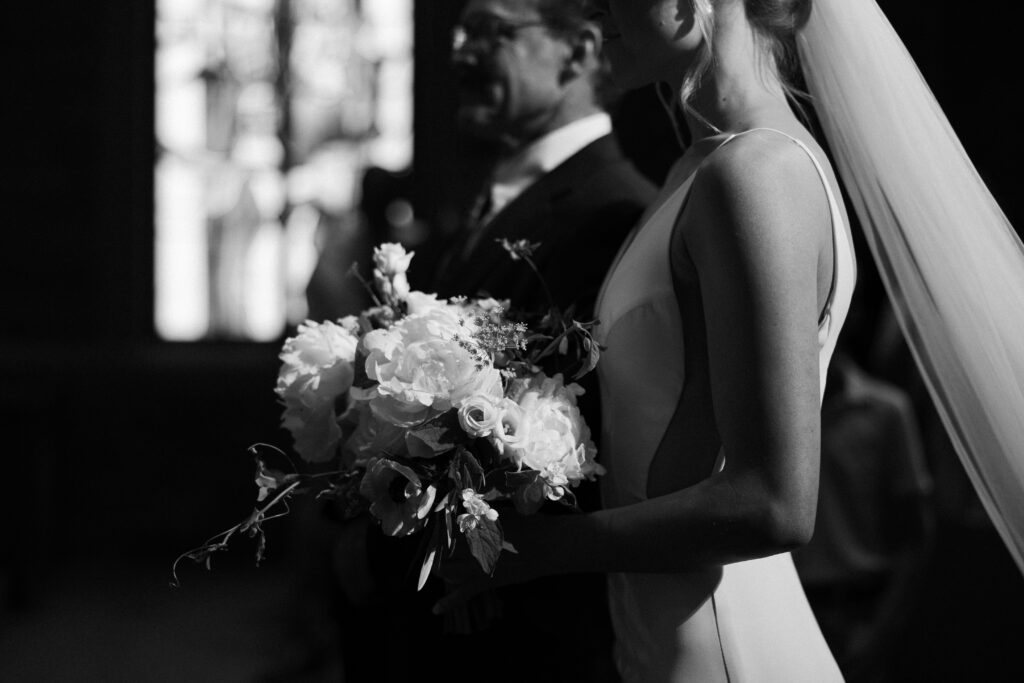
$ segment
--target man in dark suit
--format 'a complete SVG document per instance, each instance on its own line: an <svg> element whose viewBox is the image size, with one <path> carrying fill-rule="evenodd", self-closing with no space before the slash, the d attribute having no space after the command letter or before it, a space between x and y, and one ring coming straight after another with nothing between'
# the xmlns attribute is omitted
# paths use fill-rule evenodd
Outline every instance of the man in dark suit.
<svg viewBox="0 0 1024 683"><path fill-rule="evenodd" d="M549 302L536 277L525 262L512 260L496 240L503 238L540 243L533 257L558 307L577 306L577 319L589 319L602 280L621 244L656 191L621 152L601 102L604 73L599 56L600 30L588 20L586 0L469 0L454 34L453 63L459 88L458 120L463 131L495 143L500 154L462 230L450 238L433 270L435 277L426 287L443 296L484 294L512 301L514 308L544 312Z"/></svg>

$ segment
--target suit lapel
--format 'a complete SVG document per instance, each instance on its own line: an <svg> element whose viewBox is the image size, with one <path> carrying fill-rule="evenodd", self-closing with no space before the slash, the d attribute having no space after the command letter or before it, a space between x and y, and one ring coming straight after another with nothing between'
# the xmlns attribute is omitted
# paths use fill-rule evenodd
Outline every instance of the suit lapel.
<svg viewBox="0 0 1024 683"><path fill-rule="evenodd" d="M622 156L617 144L610 134L591 143L531 185L493 217L483 228L484 232L465 259L454 258L451 266L459 271L450 274L447 281L458 288L458 293L472 296L488 282L494 282L506 277L517 277L514 266L522 266L512 261L495 240L503 238L513 241L521 239L544 243L549 231L557 228L552 217L557 214L557 206L574 192L585 188L587 176L596 169L621 160Z"/></svg>

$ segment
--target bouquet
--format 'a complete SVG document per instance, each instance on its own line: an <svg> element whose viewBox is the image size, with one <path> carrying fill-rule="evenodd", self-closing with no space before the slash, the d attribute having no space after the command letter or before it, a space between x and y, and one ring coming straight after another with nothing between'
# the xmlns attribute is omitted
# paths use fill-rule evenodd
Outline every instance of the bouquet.
<svg viewBox="0 0 1024 683"><path fill-rule="evenodd" d="M322 322L307 321L284 343L275 393L283 407L282 424L292 435L294 453L310 464L336 463L328 471L308 473L271 468L265 452L284 453L260 443L250 448L256 459L257 506L244 521L180 557L207 563L238 532L257 538L257 563L263 558L266 540L262 523L287 513L287 500L298 492L336 499L346 518L368 513L378 520L383 533L393 536L425 534L424 555L419 575L420 589L436 564L462 539L483 570L491 575L501 552L516 550L504 540L497 501L509 501L519 514L532 514L548 500L575 506L572 488L603 473L588 428L576 404L582 388L573 382L594 368L600 352L590 333L593 323L581 323L552 306L532 328L507 316L508 302L460 297L440 301L436 295L410 290L407 274L413 255L398 244L387 243L375 248L372 282L363 281L373 296L374 305L357 316ZM531 257L535 244L500 240L511 258L525 261L539 275Z"/></svg>

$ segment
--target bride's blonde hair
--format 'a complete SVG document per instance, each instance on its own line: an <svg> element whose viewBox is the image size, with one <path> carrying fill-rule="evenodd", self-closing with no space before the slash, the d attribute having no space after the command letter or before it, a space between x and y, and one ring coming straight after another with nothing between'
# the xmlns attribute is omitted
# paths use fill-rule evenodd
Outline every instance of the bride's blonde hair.
<svg viewBox="0 0 1024 683"><path fill-rule="evenodd" d="M684 79L679 95L682 106L697 115L697 112L690 110L689 101L698 88L702 79L710 69L713 62L713 54L712 45L714 34L715 17L714 13L713 0L691 0L693 7L695 24L703 37L703 41L698 58L689 70Z"/></svg>
<svg viewBox="0 0 1024 683"><path fill-rule="evenodd" d="M798 100L804 95L799 85L800 68L796 45L796 34L807 22L811 12L812 0L742 0L747 19L757 35L764 43L773 61L773 65L791 99ZM690 100L713 65L714 59L713 45L715 30L715 5L724 0L688 0L692 3L695 23L703 38L700 54L684 79L679 97L681 106L691 114L705 120L690 104Z"/></svg>

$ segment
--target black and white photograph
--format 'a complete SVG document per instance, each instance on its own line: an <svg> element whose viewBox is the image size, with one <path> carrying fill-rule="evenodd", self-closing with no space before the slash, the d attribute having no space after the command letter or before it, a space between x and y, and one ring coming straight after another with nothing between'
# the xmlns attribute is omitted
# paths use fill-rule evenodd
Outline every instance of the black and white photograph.
<svg viewBox="0 0 1024 683"><path fill-rule="evenodd" d="M16 6L7 45L6 239L0 258L5 304L0 340L4 466L0 555L0 681L15 683L378 683L470 679L504 683L962 683L1024 681L1024 153L1019 22L1012 7L915 0L117 0L101 3L60 1Z"/></svg>

